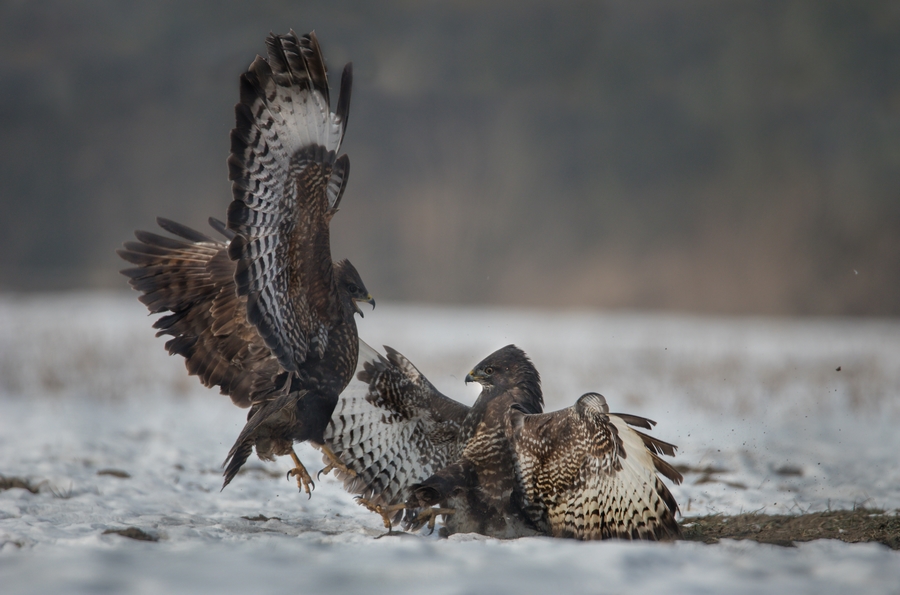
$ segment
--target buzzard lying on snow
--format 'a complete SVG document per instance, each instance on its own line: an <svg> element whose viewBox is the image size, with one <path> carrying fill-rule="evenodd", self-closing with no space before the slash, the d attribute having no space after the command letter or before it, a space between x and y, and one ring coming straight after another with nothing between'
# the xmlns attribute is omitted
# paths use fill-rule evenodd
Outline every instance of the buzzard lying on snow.
<svg viewBox="0 0 900 595"><path fill-rule="evenodd" d="M361 503L382 515L388 528L401 521L408 527L434 526L434 514L444 514L446 533L472 531L496 537L547 535L585 539L623 538L656 540L677 538L681 533L675 519L677 504L658 473L679 484L682 476L658 455L674 455L675 447L631 427L650 428L656 423L638 416L610 413L604 398L595 392L583 395L573 407L550 413L541 413L543 402L538 372L523 351L510 344L487 357L471 371L466 380L479 382L484 388L471 408L445 397L402 355L386 346L386 358L362 343L357 376L362 384L352 383L342 396L325 433L326 442L353 474L338 470L347 490L359 495Z"/></svg>
<svg viewBox="0 0 900 595"><path fill-rule="evenodd" d="M314 33L298 38L293 32L267 38L268 60L258 57L240 79L240 94L228 163L234 198L227 211L227 225L209 220L222 239L214 239L170 220L158 219L159 225L177 238L136 231L137 242L127 242L118 254L137 266L123 271L152 313L168 313L154 323L160 334L174 337L165 344L170 353L184 355L189 373L197 375L206 386L217 386L239 406L249 408L248 421L228 455L224 486L229 483L255 447L259 458L270 461L275 455L291 455L296 467L289 472L309 495L312 480L293 450L293 442L311 441L329 455L322 436L340 394L356 370L359 344L355 319L359 301L374 303L354 266L345 260L332 262L328 226L338 208L350 173L347 155L337 156L348 119L352 66L345 66L336 111L331 111L325 63Z"/></svg>

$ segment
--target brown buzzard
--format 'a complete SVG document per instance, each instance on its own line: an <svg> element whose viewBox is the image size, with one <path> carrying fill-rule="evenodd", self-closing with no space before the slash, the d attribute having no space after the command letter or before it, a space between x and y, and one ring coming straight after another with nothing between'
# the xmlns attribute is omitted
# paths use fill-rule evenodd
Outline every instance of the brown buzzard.
<svg viewBox="0 0 900 595"><path fill-rule="evenodd" d="M337 156L348 118L352 66L345 66L336 111L331 111L325 63L314 32L299 38L293 33L267 37L268 59L258 57L240 79L240 94L228 163L234 196L227 213L227 225L210 220L223 239L214 239L170 220L158 219L159 225L177 238L136 231L137 242L127 242L119 255L137 266L123 271L152 313L168 313L153 324L160 334L174 337L165 344L170 353L185 356L188 373L198 375L206 386L217 386L239 406L249 408L248 421L227 457L224 486L229 483L255 447L259 458L270 461L275 455L292 455L298 485L309 494L312 480L294 452L292 443L308 440L326 450L323 433L340 394L356 370L359 345L355 320L359 300L374 303L354 266L345 260L332 262L328 224L338 209L350 173L347 155Z"/></svg>
<svg viewBox="0 0 900 595"><path fill-rule="evenodd" d="M541 413L543 403L539 374L523 351L512 345L500 349L475 366L465 380L479 382L484 389L471 409L442 395L406 358L387 346L385 358L362 344L358 377L363 385L352 384L341 398L324 437L334 452L356 475L338 472L348 490L359 495L363 504L383 515L387 527L401 521L410 529L434 524L434 514L444 514L444 533L475 532L501 538L531 535L548 535L586 539L620 538L653 540L679 537L675 500L657 473L679 484L681 475L657 455L674 455L675 447L629 427L650 428L655 422L636 416L610 413L602 396L591 392L581 397L573 407L547 414Z"/></svg>

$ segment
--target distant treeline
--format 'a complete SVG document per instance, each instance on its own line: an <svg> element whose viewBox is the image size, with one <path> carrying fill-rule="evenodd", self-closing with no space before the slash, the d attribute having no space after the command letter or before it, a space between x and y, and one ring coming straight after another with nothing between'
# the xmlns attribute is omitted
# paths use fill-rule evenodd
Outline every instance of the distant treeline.
<svg viewBox="0 0 900 595"><path fill-rule="evenodd" d="M355 83L345 149L353 167L342 210L333 223L333 254L353 261L378 299L570 307L656 309L730 313L900 315L900 5L895 1L668 0L587 2L294 2L44 0L0 4L0 290L126 287L114 250L137 228L152 228L157 214L205 229L208 215L222 217L231 195L225 166L240 74L264 47L266 33L316 30L334 75L352 59Z"/></svg>

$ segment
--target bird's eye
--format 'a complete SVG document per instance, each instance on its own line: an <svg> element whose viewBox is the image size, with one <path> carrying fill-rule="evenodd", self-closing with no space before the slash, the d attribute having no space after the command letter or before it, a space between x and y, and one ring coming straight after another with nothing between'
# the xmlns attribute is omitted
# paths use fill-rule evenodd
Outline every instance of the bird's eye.
<svg viewBox="0 0 900 595"><path fill-rule="evenodd" d="M493 367L489 366L484 369L485 374L489 375L493 374L494 370Z"/></svg>
<svg viewBox="0 0 900 595"><path fill-rule="evenodd" d="M355 284L351 283L348 287L349 292L352 293L356 293L360 290L359 289Z"/></svg>

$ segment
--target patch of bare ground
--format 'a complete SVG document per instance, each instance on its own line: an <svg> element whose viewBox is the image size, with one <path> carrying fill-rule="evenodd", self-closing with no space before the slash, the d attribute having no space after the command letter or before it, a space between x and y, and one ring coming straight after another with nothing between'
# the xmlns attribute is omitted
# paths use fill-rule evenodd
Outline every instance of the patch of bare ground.
<svg viewBox="0 0 900 595"><path fill-rule="evenodd" d="M801 542L819 539L837 539L848 543L879 542L895 550L900 549L900 515L879 510L861 508L854 510L832 511L794 515L771 515L752 513L731 516L719 515L686 518L682 526L684 539L709 543L716 543L721 539L753 540L758 542L783 546L793 546L795 542Z"/></svg>
<svg viewBox="0 0 900 595"><path fill-rule="evenodd" d="M109 534L117 534L134 540L155 542L159 541L159 536L148 532L136 527L126 527L128 528L112 529L108 529L103 532L104 535Z"/></svg>
<svg viewBox="0 0 900 595"><path fill-rule="evenodd" d="M0 491L16 488L24 489L34 494L38 493L42 487L47 483L44 481L37 483L25 478L15 477L8 477L0 474Z"/></svg>

